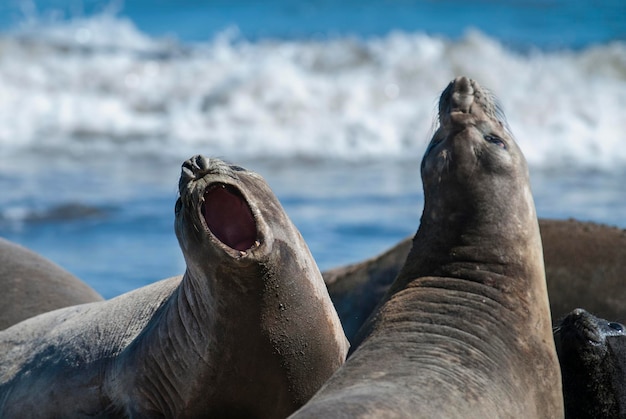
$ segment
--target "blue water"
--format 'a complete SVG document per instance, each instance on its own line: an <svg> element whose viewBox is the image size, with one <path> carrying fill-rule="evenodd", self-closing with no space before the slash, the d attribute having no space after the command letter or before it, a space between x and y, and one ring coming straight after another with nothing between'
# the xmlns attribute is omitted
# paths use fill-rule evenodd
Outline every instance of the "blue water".
<svg viewBox="0 0 626 419"><path fill-rule="evenodd" d="M541 217L590 219L626 228L626 28L626 3L622 1L375 1L225 2L181 1L46 1L0 2L0 235L36 250L87 281L107 298L165 277L182 273L185 266L173 232L173 210L181 161L196 153L224 157L264 175L307 241L322 270L372 256L416 231L423 201L418 165L433 127L437 96L451 78L466 73L494 91L501 99L510 124L528 160L538 213Z"/></svg>
<svg viewBox="0 0 626 419"><path fill-rule="evenodd" d="M294 1L282 0L256 1L148 0L112 1L92 0L77 1L47 0L23 1L13 0L0 7L0 26L9 27L24 23L24 18L33 17L45 20L69 19L107 12L130 18L140 30L152 36L173 36L184 41L206 41L229 26L237 26L246 39L279 38L285 39L322 38L351 35L360 36L381 36L397 30L410 32L419 31L459 39L468 28L475 28L490 36L516 47L563 48L580 48L594 44L626 39L626 4L621 0L576 0L512 0L504 2L489 0L470 1L452 0L399 0L357 1L306 0Z"/></svg>

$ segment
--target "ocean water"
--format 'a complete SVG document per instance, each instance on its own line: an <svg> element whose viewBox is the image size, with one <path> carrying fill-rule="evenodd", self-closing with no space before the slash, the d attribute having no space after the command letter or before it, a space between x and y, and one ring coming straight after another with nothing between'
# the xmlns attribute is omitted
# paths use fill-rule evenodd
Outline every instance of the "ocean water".
<svg viewBox="0 0 626 419"><path fill-rule="evenodd" d="M419 164L434 127L437 96L453 77L467 74L498 95L511 127L529 163L534 194L539 217L586 219L626 228L626 5L623 1L415 1L319 1L217 2L159 0L111 1L10 1L0 3L0 236L28 246L73 272L108 298L185 270L173 230L173 211L181 162L195 154L215 155L262 173L307 241L321 269L362 260L388 248L417 229L423 201Z"/></svg>

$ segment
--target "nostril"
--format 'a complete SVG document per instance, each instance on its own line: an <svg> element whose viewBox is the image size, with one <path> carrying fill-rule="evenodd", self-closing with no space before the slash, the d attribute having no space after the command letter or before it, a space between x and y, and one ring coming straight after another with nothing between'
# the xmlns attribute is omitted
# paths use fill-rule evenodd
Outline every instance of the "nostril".
<svg viewBox="0 0 626 419"><path fill-rule="evenodd" d="M205 156L201 155L197 155L195 158L195 164L198 168L198 169L202 171L206 171L210 166L210 159L207 159Z"/></svg>
<svg viewBox="0 0 626 419"><path fill-rule="evenodd" d="M472 87L471 80L465 77L459 77L453 81L452 93L450 103L450 110L453 111L465 113L469 113L471 109L471 106L474 101L474 88Z"/></svg>

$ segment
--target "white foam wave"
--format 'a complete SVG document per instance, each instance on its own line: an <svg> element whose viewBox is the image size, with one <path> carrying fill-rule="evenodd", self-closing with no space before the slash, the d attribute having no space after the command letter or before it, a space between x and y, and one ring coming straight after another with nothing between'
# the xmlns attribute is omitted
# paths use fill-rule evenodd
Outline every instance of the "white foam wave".
<svg viewBox="0 0 626 419"><path fill-rule="evenodd" d="M576 165L598 168L612 168L626 165L626 43L615 43L579 51L516 53L478 32L469 32L462 40L454 42L417 33L396 33L373 39L338 38L325 41L244 41L231 29L207 43L186 45L141 34L129 21L108 15L87 18L0 35L0 146L5 157L36 153L71 156L102 155L133 158L144 153L183 156L199 152L236 159L241 157L382 158L421 158L432 129L437 98L450 79L462 74L474 78L499 96L511 127L531 164L544 167Z"/></svg>

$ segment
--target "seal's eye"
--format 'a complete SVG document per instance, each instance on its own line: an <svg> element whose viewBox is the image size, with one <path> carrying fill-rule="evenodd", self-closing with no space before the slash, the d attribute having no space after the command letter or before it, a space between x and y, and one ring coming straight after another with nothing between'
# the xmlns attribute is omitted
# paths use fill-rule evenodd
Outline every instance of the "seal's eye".
<svg viewBox="0 0 626 419"><path fill-rule="evenodd" d="M486 141L499 146L500 147L506 149L506 145L504 141L500 138L496 136L490 135L485 135L484 138Z"/></svg>
<svg viewBox="0 0 626 419"><path fill-rule="evenodd" d="M624 331L624 327L620 323L610 322L609 321L608 325L610 328L615 330L619 332L623 332Z"/></svg>

